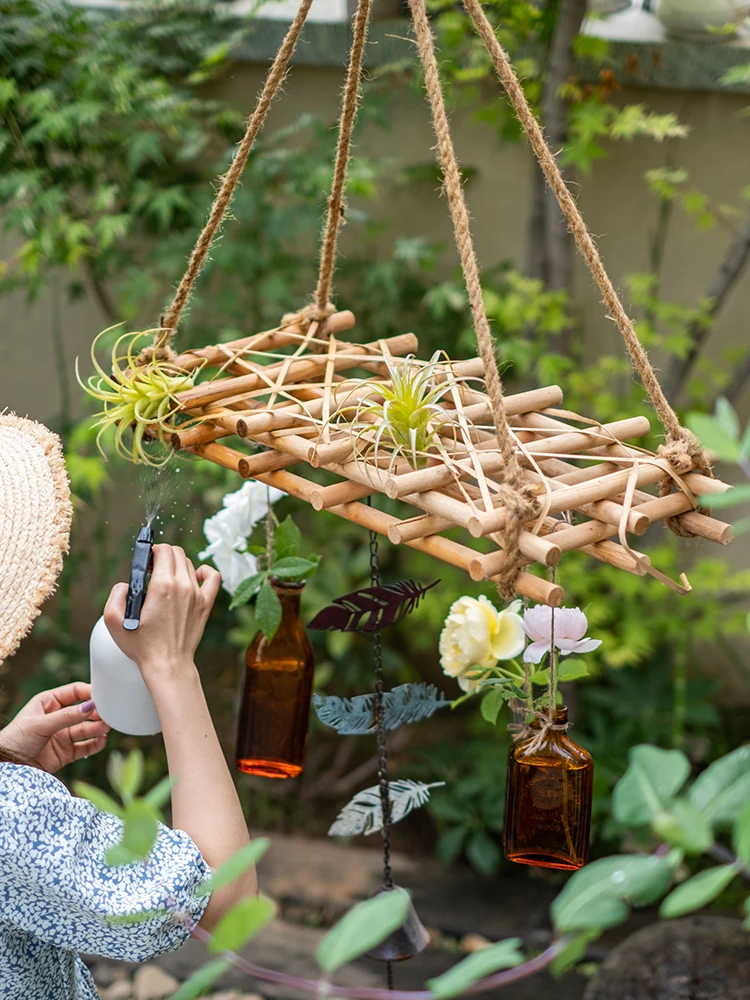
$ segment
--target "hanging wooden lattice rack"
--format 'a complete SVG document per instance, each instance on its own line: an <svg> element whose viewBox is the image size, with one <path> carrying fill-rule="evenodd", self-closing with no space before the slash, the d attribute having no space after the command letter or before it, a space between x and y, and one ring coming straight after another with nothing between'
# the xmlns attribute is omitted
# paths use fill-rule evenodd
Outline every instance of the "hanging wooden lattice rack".
<svg viewBox="0 0 750 1000"><path fill-rule="evenodd" d="M454 377L459 383L443 402L446 420L439 433L451 459L416 471L385 442L374 454L370 436L351 432L357 401L373 397L388 375L384 352L395 358L417 351L417 339L409 333L380 343L356 344L343 341L340 335L355 324L351 312L339 312L328 319L325 353L316 353L317 342L294 325L221 345L184 352L176 360L183 370L222 368L221 375L177 396L186 414L202 422L173 434L172 443L307 502L385 535L395 544L405 544L468 571L473 580L494 580L504 567L507 556L500 546L508 514L498 495L503 464L492 425L491 401L483 391L481 359L440 364L434 378ZM676 516L691 533L725 545L732 538L732 526L691 509L691 496L722 492L730 487L695 471L679 477L686 488L659 498L646 490L670 476L664 460L627 442L649 433L649 422L643 415L602 425L560 409L564 395L556 385L505 396L504 403L526 481L533 487L543 513L519 535L522 562L554 567L563 553L577 548L599 560L640 576L651 571L650 558L629 546L624 534L642 536L653 522ZM554 605L562 601L563 588L523 569L515 580L518 594ZM399 502L399 517L363 504L364 497L379 493ZM304 476L305 468L326 469L337 481L322 486ZM255 452L226 447L219 439L238 434ZM273 355L266 365L248 362L244 356L263 352ZM444 533L458 527L465 529L467 543L444 537ZM497 545L487 553L469 546L483 537ZM369 379L351 378L354 368L371 373ZM284 358L280 351L291 346L295 352ZM619 535L626 544L608 539Z"/></svg>
<svg viewBox="0 0 750 1000"><path fill-rule="evenodd" d="M562 601L562 587L527 571L530 563L554 568L564 552L576 549L637 576L649 573L683 593L690 589L667 580L628 540L663 520L678 534L703 537L725 545L732 539L732 527L697 510L697 499L730 489L712 476L709 462L695 438L680 425L615 289L506 54L478 0L463 1L589 269L666 433L656 455L632 444L650 430L645 416L602 424L562 409L562 391L554 385L508 396L504 394L484 304L460 170L452 142L425 0L409 0L437 142L436 148L473 319L479 357L467 361L438 363L430 377L450 381L424 468L414 468L377 433L377 413L356 405L364 398L371 403L389 372L387 360L417 354L417 339L409 333L376 343L354 344L340 337L355 325L352 313L335 311L330 302L339 228L344 215L346 178L372 0L358 0L327 219L321 246L319 279L312 303L278 328L230 343L174 354L170 343L275 94L281 85L313 0L304 0L269 71L263 91L171 303L141 364L164 359L187 371L217 369L214 377L178 394L173 444L310 503L468 571L474 580L494 580L505 598L514 592L555 606ZM398 502L399 517L385 513L361 501L378 492ZM287 468L294 465L326 470L335 481L323 486ZM219 442L235 434L256 450L245 452ZM466 533L465 543L444 536L457 527ZM369 413L374 428L362 427L363 414ZM351 375L357 368L368 373L365 380Z"/></svg>

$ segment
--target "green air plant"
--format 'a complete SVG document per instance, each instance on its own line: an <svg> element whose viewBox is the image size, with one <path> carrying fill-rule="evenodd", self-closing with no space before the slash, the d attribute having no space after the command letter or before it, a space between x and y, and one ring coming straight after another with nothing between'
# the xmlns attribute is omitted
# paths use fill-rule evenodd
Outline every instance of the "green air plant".
<svg viewBox="0 0 750 1000"><path fill-rule="evenodd" d="M95 426L100 427L96 440L100 452L106 457L101 438L111 427L115 426L115 446L117 453L129 461L161 467L169 460L170 452L166 451L158 460L147 450L146 443L155 429L162 445L174 428L171 421L180 408L175 394L194 386L195 373L180 372L168 363L153 360L146 366L138 366L135 347L138 342L153 335L154 331L126 333L117 338L113 346L111 356L112 367L110 375L106 373L98 363L95 352L98 341L114 327L100 333L94 340L91 349L91 357L96 373L84 382L80 376L76 359L76 377L82 388L91 396L104 404ZM129 447L125 442L125 434L129 427L133 427L133 439ZM122 343L126 344L125 352L121 353Z"/></svg>
<svg viewBox="0 0 750 1000"><path fill-rule="evenodd" d="M358 387L365 387L367 391L358 401L351 427L357 450L362 442L367 441L362 453L366 455L374 451L377 460L382 443L388 443L391 453L389 472L398 456L406 457L415 470L426 467L430 450L446 453L446 449L439 435L441 428L452 420L439 404L445 395L463 382L449 373L438 383L436 373L442 352L437 350L428 363L419 364L411 354L397 364L390 355L384 356L390 377L389 381L374 381L367 379L351 380L353 393ZM343 417L354 408L352 403L345 403L333 414L333 418Z"/></svg>

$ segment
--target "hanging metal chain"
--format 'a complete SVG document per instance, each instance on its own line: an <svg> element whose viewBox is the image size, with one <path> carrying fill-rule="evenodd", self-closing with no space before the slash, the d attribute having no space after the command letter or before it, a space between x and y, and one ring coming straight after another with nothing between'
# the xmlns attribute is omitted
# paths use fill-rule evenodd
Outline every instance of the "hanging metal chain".
<svg viewBox="0 0 750 1000"><path fill-rule="evenodd" d="M394 886L390 863L390 840L391 810L387 764L387 751L384 722L383 703L384 680L382 656L382 645L380 632L376 631L373 635L374 687L374 708L376 732L378 767L378 778L383 819L382 833L383 851L383 888L390 891ZM372 588L380 586L380 571L378 555L378 533L370 530L369 535L370 569L370 580ZM391 991L394 987L392 962L386 962L387 986ZM371 506L371 499L368 495L367 502Z"/></svg>

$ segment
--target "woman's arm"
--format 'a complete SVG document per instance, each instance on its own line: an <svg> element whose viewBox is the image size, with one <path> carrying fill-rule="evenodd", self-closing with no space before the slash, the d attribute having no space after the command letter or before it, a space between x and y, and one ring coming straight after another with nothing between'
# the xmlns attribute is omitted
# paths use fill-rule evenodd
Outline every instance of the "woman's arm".
<svg viewBox="0 0 750 1000"><path fill-rule="evenodd" d="M129 633L122 626L128 586L119 583L113 590L103 614L110 633L126 654L136 661L157 707L163 732L170 774L175 780L172 796L173 826L188 833L214 870L250 840L237 794L210 716L193 657L220 586L220 574L204 565L196 571L182 549L166 545L154 546L154 568L138 631ZM209 930L232 904L257 891L256 873L252 869L232 885L213 893L201 923Z"/></svg>

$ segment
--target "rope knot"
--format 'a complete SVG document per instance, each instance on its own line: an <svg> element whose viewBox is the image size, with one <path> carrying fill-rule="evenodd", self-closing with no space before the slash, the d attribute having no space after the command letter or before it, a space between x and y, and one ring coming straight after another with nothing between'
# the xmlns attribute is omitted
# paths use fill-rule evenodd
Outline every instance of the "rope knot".
<svg viewBox="0 0 750 1000"><path fill-rule="evenodd" d="M296 312L285 314L282 318L280 326L284 328L291 326L297 326L303 335L307 333L311 324L314 322L320 323L322 328L330 316L336 312L336 306L329 302L325 307L321 308L315 302L308 305Z"/></svg>
<svg viewBox="0 0 750 1000"><path fill-rule="evenodd" d="M659 446L657 453L659 457L667 462L679 477L696 468L703 474L713 478L712 468L705 452L696 436L690 431L681 427L679 435L670 435L665 443ZM679 517L669 517L666 522L671 531L678 536L688 538L695 537L693 533L683 525ZM668 476L660 482L660 496L667 496L671 492L672 483Z"/></svg>
<svg viewBox="0 0 750 1000"><path fill-rule="evenodd" d="M536 520L538 515L538 499L531 484L516 482L502 484L498 494L508 512L503 538L506 557L505 565L497 577L497 587L502 599L511 600L515 593L515 582L522 564L522 559L519 544L520 533L527 524Z"/></svg>
<svg viewBox="0 0 750 1000"><path fill-rule="evenodd" d="M172 365L177 369L177 355L169 344L167 343L160 345L151 345L143 349L138 356L135 363L139 367L147 367L156 362L165 362Z"/></svg>

